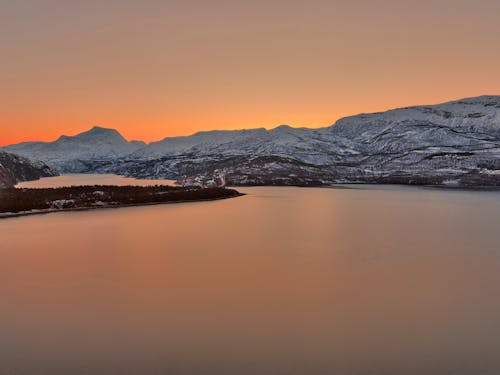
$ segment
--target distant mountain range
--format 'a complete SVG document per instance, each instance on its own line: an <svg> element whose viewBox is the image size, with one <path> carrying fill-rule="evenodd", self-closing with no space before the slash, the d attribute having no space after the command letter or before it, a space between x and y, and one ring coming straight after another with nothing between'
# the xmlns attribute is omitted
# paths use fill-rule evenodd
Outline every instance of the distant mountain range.
<svg viewBox="0 0 500 375"><path fill-rule="evenodd" d="M40 160L61 173L115 173L138 178L159 178L176 179L197 176L209 178L215 173L224 173L229 184L238 185L328 185L334 183L390 183L479 186L500 186L500 96L482 96L436 105L401 108L381 113L363 114L342 119L330 127L318 129L294 128L284 125L271 130L261 129L201 132L190 136L165 138L161 141L148 144L136 141L128 142L116 130L97 127L76 136L63 136L53 142L29 142L4 147L5 151Z"/></svg>

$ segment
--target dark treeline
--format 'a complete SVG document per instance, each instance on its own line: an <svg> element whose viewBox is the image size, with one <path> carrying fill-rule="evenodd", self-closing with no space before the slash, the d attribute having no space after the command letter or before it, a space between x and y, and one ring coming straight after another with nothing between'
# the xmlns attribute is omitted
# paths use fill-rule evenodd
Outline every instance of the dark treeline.
<svg viewBox="0 0 500 375"><path fill-rule="evenodd" d="M235 190L223 188L192 188L161 186L97 186L81 186L37 189L15 188L0 189L0 213L15 213L35 210L92 208L174 202L179 201L187 201L210 200L234 197L242 194Z"/></svg>

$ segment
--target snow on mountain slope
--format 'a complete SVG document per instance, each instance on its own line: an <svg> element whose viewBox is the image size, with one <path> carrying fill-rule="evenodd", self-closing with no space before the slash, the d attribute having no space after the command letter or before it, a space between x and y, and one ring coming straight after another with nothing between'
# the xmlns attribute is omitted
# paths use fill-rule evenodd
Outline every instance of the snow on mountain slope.
<svg viewBox="0 0 500 375"><path fill-rule="evenodd" d="M325 164L337 161L340 155L347 153L356 153L351 148L352 144L349 140L336 138L322 133L315 129L295 128L286 125L282 125L271 130L259 129L228 131L210 131L197 133L191 136L167 138L159 142L155 142L128 156L127 159L152 159L185 155L200 157L207 156L215 156L219 157L240 155L296 157L306 162L321 164Z"/></svg>
<svg viewBox="0 0 500 375"><path fill-rule="evenodd" d="M328 182L375 182L442 183L446 181L463 181L472 184L498 184L498 170L500 166L500 96L482 96L437 105L402 108L380 113L358 115L342 119L330 127L319 129L294 128L283 126L270 130L259 129L242 131L206 132L189 137L171 138L148 146L127 158L127 167L119 172L130 170L143 177L168 175L171 179L177 175L195 174L223 168L228 172L230 183L275 183L279 173L280 181L294 181L301 184L316 183L323 180ZM295 178L286 178L284 172L287 168ZM292 162L302 163L301 168Z"/></svg>
<svg viewBox="0 0 500 375"><path fill-rule="evenodd" d="M339 120L331 129L334 134L345 136L354 135L358 136L370 132L380 132L388 130L398 124L410 121L416 123L430 123L459 131L465 131L500 136L500 96L479 96L481 97L463 99L442 104L426 106L418 106L396 109L374 114L363 114L349 117Z"/></svg>
<svg viewBox="0 0 500 375"><path fill-rule="evenodd" d="M169 155L173 155L186 154L196 152L210 152L218 148L222 145L227 144L238 143L257 139L263 135L266 131L265 129L253 129L251 130L221 131L206 131L196 133L190 136L170 137L158 142L153 142L146 147L130 155L131 158L154 158Z"/></svg>
<svg viewBox="0 0 500 375"><path fill-rule="evenodd" d="M465 177L470 184L500 184L500 96L480 96L437 105L408 107L385 112L347 117L329 127L318 129L294 128L284 125L271 130L261 129L226 131L207 131L184 137L172 137L147 145L128 142L114 130L98 128L74 137L62 137L53 143L28 143L10 146L6 149L42 160L62 171L95 172L113 172L130 176L152 178L179 178L196 174L209 174L222 168L228 172L230 182L238 184L273 184L279 182L285 184L308 184L345 182L441 183L445 181L462 181Z"/></svg>
<svg viewBox="0 0 500 375"><path fill-rule="evenodd" d="M117 131L96 126L88 131L74 136L62 136L54 142L28 142L4 147L4 150L35 159L42 160L51 167L64 171L70 171L74 169L78 169L81 160L110 160L127 155L145 146L145 143L136 141L129 142Z"/></svg>
<svg viewBox="0 0 500 375"><path fill-rule="evenodd" d="M273 155L293 157L305 162L316 164L327 164L336 162L346 157L374 153L410 151L428 147L457 147L468 146L481 148L487 142L494 142L500 138L500 96L485 96L476 98L465 99L438 105L413 107L391 110L383 113L365 114L349 117L340 120L331 127L319 129L293 128L283 125L271 130L260 129L246 130L201 132L191 136L167 138L162 141L153 143L129 156L133 159L151 159L168 156L189 155L199 156L216 154L221 155L239 155L268 156Z"/></svg>
<svg viewBox="0 0 500 375"><path fill-rule="evenodd" d="M499 157L500 123L500 96L483 96L475 98L464 99L434 106L421 106L398 109L380 113L359 115L341 119L333 127L321 130L335 138L350 139L357 143L355 147L365 162L373 164L379 163L384 156L391 155L391 159L387 159L383 161L392 165L396 161L410 158L410 164L436 157L459 153L470 152L469 159L485 159L494 160Z"/></svg>

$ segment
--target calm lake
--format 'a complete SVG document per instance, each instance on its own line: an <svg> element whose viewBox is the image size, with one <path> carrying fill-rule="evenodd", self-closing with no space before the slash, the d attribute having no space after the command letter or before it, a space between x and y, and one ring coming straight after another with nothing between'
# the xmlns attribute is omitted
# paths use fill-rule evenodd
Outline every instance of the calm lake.
<svg viewBox="0 0 500 375"><path fill-rule="evenodd" d="M340 189L271 187L237 188L247 196L220 201L60 213L0 220L0 374L225 374L238 375L313 374L365 375L416 374L500 374L500 192L455 191L406 187L350 187ZM23 186L56 186L60 184L89 184L120 181L121 177L72 175L28 183Z"/></svg>

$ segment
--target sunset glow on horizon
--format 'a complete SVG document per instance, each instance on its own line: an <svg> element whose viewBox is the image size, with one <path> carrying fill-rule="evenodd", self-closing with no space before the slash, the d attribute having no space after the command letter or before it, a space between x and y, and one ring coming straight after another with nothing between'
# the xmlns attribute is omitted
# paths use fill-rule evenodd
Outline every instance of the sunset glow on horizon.
<svg viewBox="0 0 500 375"><path fill-rule="evenodd" d="M364 112L376 112L403 106L440 103L465 97L500 93L498 36L500 32L500 2L487 0L379 1L300 0L256 1L203 0L171 1L106 1L67 2L60 0L33 0L3 4L0 16L0 41L4 52L0 67L2 86L0 97L1 121L0 146L25 141L53 141L63 134L72 135L85 131L96 125L116 129L129 140L157 141L170 136L189 135L198 131L252 128L274 128L282 123L297 127L324 127L332 124L339 118Z"/></svg>

